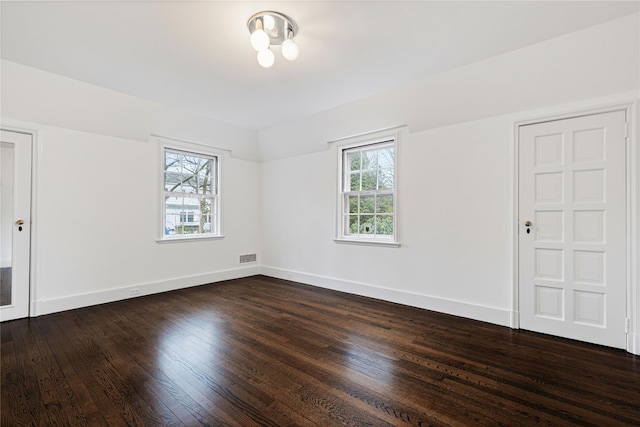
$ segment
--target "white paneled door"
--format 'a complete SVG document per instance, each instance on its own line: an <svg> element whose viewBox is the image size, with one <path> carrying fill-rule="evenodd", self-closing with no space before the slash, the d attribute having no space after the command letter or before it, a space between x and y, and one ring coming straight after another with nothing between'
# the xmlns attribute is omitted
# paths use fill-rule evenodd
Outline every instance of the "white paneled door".
<svg viewBox="0 0 640 427"><path fill-rule="evenodd" d="M0 163L0 243L1 278L0 283L0 321L22 318L29 315L30 240L31 218L31 163L32 135L1 130L0 134L1 140Z"/></svg>
<svg viewBox="0 0 640 427"><path fill-rule="evenodd" d="M625 111L618 111L521 126L519 130L519 188L518 192L519 214L519 298L520 328L618 348L626 348L626 158Z"/></svg>

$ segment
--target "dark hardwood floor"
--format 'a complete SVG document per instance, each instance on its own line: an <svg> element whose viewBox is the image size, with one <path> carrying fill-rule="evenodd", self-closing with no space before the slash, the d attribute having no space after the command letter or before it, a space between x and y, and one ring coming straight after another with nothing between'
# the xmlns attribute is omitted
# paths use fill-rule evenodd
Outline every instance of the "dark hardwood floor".
<svg viewBox="0 0 640 427"><path fill-rule="evenodd" d="M526 332L274 279L258 276L1 324L1 426L202 426L278 426L311 425L327 426L444 425L562 425L601 426L640 425L640 358L622 351Z"/></svg>

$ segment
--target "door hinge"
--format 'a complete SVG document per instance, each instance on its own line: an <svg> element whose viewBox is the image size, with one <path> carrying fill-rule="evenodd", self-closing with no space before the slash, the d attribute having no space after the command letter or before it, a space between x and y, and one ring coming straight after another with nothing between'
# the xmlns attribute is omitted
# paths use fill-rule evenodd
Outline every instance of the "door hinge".
<svg viewBox="0 0 640 427"><path fill-rule="evenodd" d="M630 125L629 122L625 122L625 139L629 138L630 129Z"/></svg>
<svg viewBox="0 0 640 427"><path fill-rule="evenodd" d="M630 333L631 320L630 318L626 318L625 321L625 333Z"/></svg>

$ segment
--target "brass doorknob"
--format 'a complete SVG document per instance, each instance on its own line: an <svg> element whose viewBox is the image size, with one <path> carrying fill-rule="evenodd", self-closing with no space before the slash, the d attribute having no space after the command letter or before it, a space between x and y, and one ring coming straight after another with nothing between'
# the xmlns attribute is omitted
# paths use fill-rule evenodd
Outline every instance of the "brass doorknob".
<svg viewBox="0 0 640 427"><path fill-rule="evenodd" d="M524 225L528 227L530 227L532 224L532 222L530 221L525 221Z"/></svg>
<svg viewBox="0 0 640 427"><path fill-rule="evenodd" d="M23 225L24 223L24 221L23 220L20 220L16 221L16 224L19 225Z"/></svg>

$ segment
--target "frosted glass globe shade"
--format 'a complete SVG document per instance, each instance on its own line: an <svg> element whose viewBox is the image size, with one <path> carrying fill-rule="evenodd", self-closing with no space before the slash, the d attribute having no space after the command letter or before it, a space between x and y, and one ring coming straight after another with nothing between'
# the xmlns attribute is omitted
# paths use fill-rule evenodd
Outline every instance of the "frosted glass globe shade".
<svg viewBox="0 0 640 427"><path fill-rule="evenodd" d="M273 30L275 27L275 21L273 16L267 14L263 16L263 27L268 30Z"/></svg>
<svg viewBox="0 0 640 427"><path fill-rule="evenodd" d="M275 57L272 51L268 49L266 49L259 52L258 53L257 58L258 62L262 67L267 68L271 67L274 63L275 59Z"/></svg>
<svg viewBox="0 0 640 427"><path fill-rule="evenodd" d="M291 61L296 59L299 55L299 51L298 47L293 40L289 39L288 39L283 42L282 47L282 53L285 58L286 59Z"/></svg>
<svg viewBox="0 0 640 427"><path fill-rule="evenodd" d="M253 48L259 52L264 50L268 48L270 42L269 37L265 31L261 29L256 29L251 35L250 41Z"/></svg>

